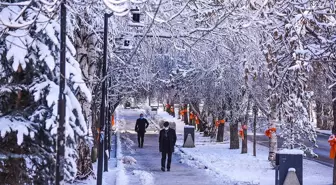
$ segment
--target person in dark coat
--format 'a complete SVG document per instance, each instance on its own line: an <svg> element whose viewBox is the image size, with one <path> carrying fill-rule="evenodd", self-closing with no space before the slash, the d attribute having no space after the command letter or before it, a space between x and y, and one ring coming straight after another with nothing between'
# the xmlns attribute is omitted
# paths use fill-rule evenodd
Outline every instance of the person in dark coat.
<svg viewBox="0 0 336 185"><path fill-rule="evenodd" d="M140 116L141 117L137 119L135 127L135 131L137 132L138 140L138 146L139 148L143 148L144 140L144 135L146 131L146 129L149 125L148 121L144 118L143 114L141 112Z"/></svg>
<svg viewBox="0 0 336 185"><path fill-rule="evenodd" d="M169 122L165 122L164 125L164 129L161 130L159 136L159 150L162 154L161 163L161 170L165 172L165 168L166 158L168 155L167 167L167 171L170 171L172 155L173 151L174 153L174 148L176 141L176 133L174 129L169 128Z"/></svg>

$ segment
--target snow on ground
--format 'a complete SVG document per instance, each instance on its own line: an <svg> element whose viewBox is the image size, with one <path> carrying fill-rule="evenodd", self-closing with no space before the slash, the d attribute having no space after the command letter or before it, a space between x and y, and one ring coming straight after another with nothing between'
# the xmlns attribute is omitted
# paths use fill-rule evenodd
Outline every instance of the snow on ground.
<svg viewBox="0 0 336 185"><path fill-rule="evenodd" d="M135 170L134 169L133 174L139 177L141 181L142 185L154 185L154 179L152 174L148 172L141 170Z"/></svg>
<svg viewBox="0 0 336 185"><path fill-rule="evenodd" d="M214 173L218 178L223 179L223 178L234 184L247 184L270 185L274 184L275 172L267 159L268 157L268 148L257 144L257 157L252 156L252 142L248 142L249 154L241 154L241 149L233 150L229 149L229 142L220 143L210 142L209 137L203 137L199 132L195 133L196 147L194 148L182 148L183 142L183 131L184 123L180 120L176 119L169 115L161 109L158 112L158 116L171 121L175 121L177 126L178 140L177 145L180 150L179 154L182 156L181 162L203 169L209 169L210 173ZM304 175L303 180L305 185L330 185L332 181L332 168L326 166L315 162L303 159L303 173Z"/></svg>

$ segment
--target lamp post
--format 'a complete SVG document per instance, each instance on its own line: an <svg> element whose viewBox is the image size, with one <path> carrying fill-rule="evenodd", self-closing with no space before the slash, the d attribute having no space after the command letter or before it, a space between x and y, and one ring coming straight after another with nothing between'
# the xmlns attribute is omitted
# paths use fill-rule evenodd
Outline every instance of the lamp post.
<svg viewBox="0 0 336 185"><path fill-rule="evenodd" d="M108 149L108 159L110 159L111 143L111 132L112 124L112 120L111 115L112 117L111 107L111 103L109 100L108 105L108 115L107 113L108 118L107 125L108 131L108 135L107 139L108 143L107 147ZM111 80L112 80L110 76L109 78L108 91L111 89ZM107 164L107 160L106 163ZM106 166L107 169L107 165ZM107 99L108 101L108 98Z"/></svg>
<svg viewBox="0 0 336 185"><path fill-rule="evenodd" d="M109 120L109 109L107 108L108 100L108 91L106 88L106 94L105 98L106 104L105 109L105 113L106 115L104 116L108 118L106 119L105 117L104 121L105 119L105 130L104 147L104 161L103 159L104 163L104 172L108 172L108 159L109 155L108 154L110 142L109 143L108 137L110 133L110 129L108 124Z"/></svg>
<svg viewBox="0 0 336 185"><path fill-rule="evenodd" d="M66 104L65 93L65 78L66 56L66 8L65 6L66 0L62 0L64 1L61 1L61 8L60 33L60 73L59 92L58 113L58 117L59 123L57 131L57 145L56 168L56 185L60 185L64 184L64 176L65 154L65 113L66 115L65 108Z"/></svg>
<svg viewBox="0 0 336 185"><path fill-rule="evenodd" d="M104 150L104 141L105 121L106 121L105 116L105 109L106 89L106 82L105 77L107 72L106 68L107 56L107 44L108 24L108 18L112 16L114 14L112 13L105 13L104 16L104 37L103 56L102 75L103 79L102 86L102 95L100 111L100 134L98 158L97 178L97 185L102 185L103 166Z"/></svg>
<svg viewBox="0 0 336 185"><path fill-rule="evenodd" d="M110 107L110 103L108 100L108 92L111 86L111 77L109 77L109 81L108 86L106 85L107 88L106 91L107 92L105 97L106 99L104 100L108 103L107 104L105 107L105 111L107 118L106 120L105 118L105 127L106 131L104 142L104 147L105 151L104 156L104 172L108 172L108 162L110 154L111 146L110 134L111 128L110 124L111 120L110 117L111 115L110 111L111 111Z"/></svg>

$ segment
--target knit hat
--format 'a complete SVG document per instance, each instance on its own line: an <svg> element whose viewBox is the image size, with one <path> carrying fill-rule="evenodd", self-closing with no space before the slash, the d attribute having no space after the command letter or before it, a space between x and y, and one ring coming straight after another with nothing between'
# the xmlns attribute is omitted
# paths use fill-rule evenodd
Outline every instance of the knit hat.
<svg viewBox="0 0 336 185"><path fill-rule="evenodd" d="M170 126L169 125L169 122L164 122L163 126L166 127Z"/></svg>

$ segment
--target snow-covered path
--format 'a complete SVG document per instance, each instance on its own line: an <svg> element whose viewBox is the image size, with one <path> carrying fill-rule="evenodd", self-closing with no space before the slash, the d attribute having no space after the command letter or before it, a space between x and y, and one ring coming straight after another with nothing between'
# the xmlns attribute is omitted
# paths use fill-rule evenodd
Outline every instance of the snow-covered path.
<svg viewBox="0 0 336 185"><path fill-rule="evenodd" d="M158 133L156 127L151 124L145 136L144 148L137 148L137 138L136 133L132 130L134 130L135 121L139 114L139 110L123 110L119 116L119 119L125 119L126 123L125 128L127 132L121 133L122 153L123 156L128 156L132 157L137 161L136 164L129 164L125 165L126 170L126 174L128 177L128 184L157 185L187 184L202 185L216 185L216 183L206 171L205 169L197 169L180 162L180 155L174 153L170 172L162 172L160 169L160 164L161 154L158 150Z"/></svg>

